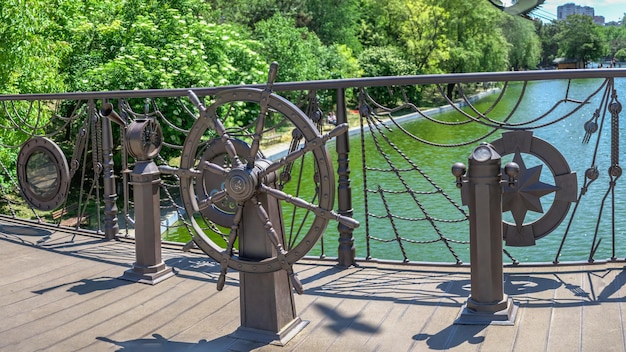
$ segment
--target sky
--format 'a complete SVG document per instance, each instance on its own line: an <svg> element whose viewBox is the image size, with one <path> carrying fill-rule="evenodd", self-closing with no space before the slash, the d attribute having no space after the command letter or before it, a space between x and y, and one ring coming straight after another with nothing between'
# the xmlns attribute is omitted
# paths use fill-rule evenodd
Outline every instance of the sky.
<svg viewBox="0 0 626 352"><path fill-rule="evenodd" d="M549 14L551 18L556 19L557 7L569 3L573 3L582 6L589 6L594 8L596 16L605 16L605 22L617 21L621 21L626 11L626 0L546 0L541 7L540 14Z"/></svg>

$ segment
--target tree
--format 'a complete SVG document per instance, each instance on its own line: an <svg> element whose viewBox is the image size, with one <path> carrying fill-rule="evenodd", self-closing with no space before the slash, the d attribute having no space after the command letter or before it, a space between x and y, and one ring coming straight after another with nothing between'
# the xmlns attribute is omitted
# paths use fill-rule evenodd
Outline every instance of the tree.
<svg viewBox="0 0 626 352"><path fill-rule="evenodd" d="M395 20L400 39L406 48L408 54L413 58L419 71L431 73L452 73L505 70L508 66L508 45L500 28L500 17L505 15L486 2L461 2L453 0L422 0L418 1L392 0L390 10ZM454 85L448 85L447 94L452 97Z"/></svg>
<svg viewBox="0 0 626 352"><path fill-rule="evenodd" d="M419 73L418 69L410 60L406 60L403 51L396 47L389 46L385 47L370 47L363 51L359 57L359 61L363 69L364 76L370 77L391 76L414 75ZM377 102L383 105L394 107L399 101L403 101L405 97L411 102L416 105L420 104L421 97L419 87L413 86L395 89L391 87L374 87L367 90L373 96L374 96Z"/></svg>
<svg viewBox="0 0 626 352"><path fill-rule="evenodd" d="M475 2L448 0L443 1L429 0L445 8L448 13L444 34L447 39L448 52L449 56L447 60L442 60L439 66L440 70L446 73L479 72L499 71L508 69L508 45L500 27L501 17L507 15L484 1Z"/></svg>
<svg viewBox="0 0 626 352"><path fill-rule="evenodd" d="M0 93L40 93L64 91L65 87L62 80L58 80L58 73L62 59L68 50L68 44L56 37L50 37L50 33L55 32L56 23L51 20L49 11L54 11L43 1L31 1L26 7L21 0L0 0Z"/></svg>
<svg viewBox="0 0 626 352"><path fill-rule="evenodd" d="M213 9L213 20L217 23L232 23L243 24L250 28L254 28L256 23L268 19L277 14L294 19L298 27L303 27L307 25L310 20L306 7L307 0L209 0L208 3L210 3Z"/></svg>
<svg viewBox="0 0 626 352"><path fill-rule="evenodd" d="M626 61L626 48L623 48L619 50L614 54L614 56L618 61L623 62L621 61Z"/></svg>
<svg viewBox="0 0 626 352"><path fill-rule="evenodd" d="M358 27L360 15L360 8L357 0L308 0L306 3L306 12L310 15L310 20L307 25L310 31L315 32L324 45L341 44L345 45L354 52L360 52L362 49L357 37Z"/></svg>
<svg viewBox="0 0 626 352"><path fill-rule="evenodd" d="M606 26L604 27L600 27L603 39L608 45L608 58L611 59L616 56L619 51L626 48L626 27L622 26Z"/></svg>
<svg viewBox="0 0 626 352"><path fill-rule="evenodd" d="M406 48L407 53L413 60L419 71L424 72L436 72L443 61L449 59L449 41L446 35L448 22L450 14L442 7L435 4L428 4L424 1L390 0L389 5L390 21L392 33L396 31L399 40L398 46Z"/></svg>
<svg viewBox="0 0 626 352"><path fill-rule="evenodd" d="M178 8L170 7L184 5L184 1L174 1L170 4L162 1L142 1L134 0L116 8L112 6L108 12L84 10L85 15L76 16L69 26L71 41L75 45L66 65L74 90L103 90L177 88L255 83L262 82L266 75L267 65L256 52L260 45L251 39L242 28L229 24L217 25L206 21L199 13L188 7Z"/></svg>
<svg viewBox="0 0 626 352"><path fill-rule="evenodd" d="M541 55L540 66L552 66L554 61L558 57L558 53L559 43L555 39L555 37L558 32L558 27L555 22L549 23L544 23L540 21L535 21L536 34L538 34L541 45Z"/></svg>
<svg viewBox="0 0 626 352"><path fill-rule="evenodd" d="M57 7L51 7L44 1L30 0L27 6L20 0L0 0L0 94L48 93L65 91L66 87L59 74L63 58L69 51L69 45L57 35L58 23L53 20ZM14 119L19 117L21 125L44 126L48 122L53 104L41 106L41 114L26 102L14 101L8 107L3 104L0 111L0 144L17 146L28 139L32 134L45 132L40 130L36 131L4 128L13 124L6 122L8 110ZM0 161L13 173L16 169L18 148L0 148Z"/></svg>
<svg viewBox="0 0 626 352"><path fill-rule="evenodd" d="M541 44L538 36L535 31L535 25L527 19L515 16L503 16L501 26L504 35L510 45L509 52L509 63L515 70L524 69L535 69L541 58Z"/></svg>
<svg viewBox="0 0 626 352"><path fill-rule="evenodd" d="M201 87L260 83L266 81L268 65L258 53L260 46L243 27L231 24L218 25L206 21L202 15L204 7L185 6L187 2L198 3L190 0L159 1L155 0L130 0L126 2L86 1L77 3L81 6L65 27L68 40L72 45L72 51L67 57L65 68L69 86L77 91L122 90ZM188 118L182 106L173 99L165 99L159 105L160 111L178 126L184 128L191 127L193 120ZM186 136L173 130L168 126L163 126L166 142L181 144ZM227 125L246 125L252 117L243 114L223 123Z"/></svg>
<svg viewBox="0 0 626 352"><path fill-rule="evenodd" d="M396 39L398 34L392 27L392 19L389 10L389 0L361 0L361 16L359 20L359 25L357 35L358 40L364 48L375 46L384 47L390 45L399 44Z"/></svg>
<svg viewBox="0 0 626 352"><path fill-rule="evenodd" d="M320 58L323 52L323 45L315 33L311 32L306 28L297 28L293 18L289 18L279 14L276 14L268 19L257 23L255 27L254 36L261 44L263 48L262 53L264 59L268 62L277 61L280 66L278 79L281 81L300 81L316 79L320 79L324 77Z"/></svg>
<svg viewBox="0 0 626 352"><path fill-rule="evenodd" d="M508 46L502 34L499 21L503 14L486 2L462 2L451 0L440 1L430 0L387 0L386 12L383 12L384 22L388 24L387 30L390 38L397 38L394 45L404 49L420 72L435 73L450 73L480 71L499 71L507 68Z"/></svg>
<svg viewBox="0 0 626 352"><path fill-rule="evenodd" d="M589 16L579 15L572 15L559 22L559 30L554 39L559 43L559 55L567 58L571 58L581 60L585 63L589 61L596 60L605 55L608 49L606 44L602 39L600 32L599 26L593 23L593 19Z"/></svg>

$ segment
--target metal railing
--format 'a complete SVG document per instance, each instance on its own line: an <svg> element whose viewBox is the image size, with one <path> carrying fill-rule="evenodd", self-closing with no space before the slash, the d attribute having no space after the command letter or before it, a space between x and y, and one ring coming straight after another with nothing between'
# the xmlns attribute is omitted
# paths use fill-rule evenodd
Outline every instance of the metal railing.
<svg viewBox="0 0 626 352"><path fill-rule="evenodd" d="M505 217L506 254L512 263L617 260L626 256L621 225L623 192L620 186L619 135L620 96L626 71L621 69L507 72L367 78L283 83L274 83L272 90L295 103L322 133L332 130L324 120L329 110L337 110L337 124L350 123L350 133L341 134L326 145L335 161L336 213L356 218L362 226L355 230L341 224L328 227L310 255L336 257L341 265L352 265L356 259L463 264L468 261L468 215L449 169L455 161L464 161L480 142L496 143L506 131L524 131L530 134L519 151L505 150L504 158L523 158L529 171L513 208ZM128 153L124 129L111 124L102 108L108 102L125 122L152 118L163 128L162 148L155 160L162 170L176 169L186 140L198 114L187 89L15 95L0 96L3 159L0 211L5 219L24 219L42 225L97 232L107 237L133 236L134 206L128 175L135 161ZM181 194L179 173L163 172L161 180L161 208L163 233L187 242L193 233ZM279 111L270 109L259 151L276 158L302 147L304 142L293 130L297 128ZM564 195L557 192L560 176L549 173L551 158L524 144L536 139L545 140L559 152L577 176L573 200L555 210ZM43 154L52 162L68 163L50 180L64 196L37 195L35 175L49 169L42 168L29 172L29 161L38 154L41 137L58 146L59 153ZM221 107L228 134L249 146L255 139L254 118L260 111L245 102ZM291 162L282 189L305 199L316 199L314 184L306 173L310 166ZM215 96L236 88L266 88L265 84L233 87L196 88L192 90L207 107L215 103ZM200 211L202 228L216 236L215 242L227 245L228 227ZM310 225L306 216L284 209L289 246L303 239L296 225L286 223L291 219ZM550 222L550 235L534 228L535 223ZM229 204L219 209L229 217ZM198 149L198 161L208 152ZM216 136L207 134L206 141Z"/></svg>

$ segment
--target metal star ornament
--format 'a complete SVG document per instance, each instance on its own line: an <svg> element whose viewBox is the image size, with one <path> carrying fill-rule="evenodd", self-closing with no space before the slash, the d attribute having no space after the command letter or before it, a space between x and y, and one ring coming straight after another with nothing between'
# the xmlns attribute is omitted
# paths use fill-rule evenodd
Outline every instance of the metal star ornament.
<svg viewBox="0 0 626 352"><path fill-rule="evenodd" d="M502 212L511 211L513 217L518 231L521 230L528 211L540 213L544 212L541 202L541 198L546 195L559 190L559 187L542 182L540 180L543 165L527 168L519 151L516 151L513 161L519 165L520 169L515 187L505 186L504 189L502 207Z"/></svg>

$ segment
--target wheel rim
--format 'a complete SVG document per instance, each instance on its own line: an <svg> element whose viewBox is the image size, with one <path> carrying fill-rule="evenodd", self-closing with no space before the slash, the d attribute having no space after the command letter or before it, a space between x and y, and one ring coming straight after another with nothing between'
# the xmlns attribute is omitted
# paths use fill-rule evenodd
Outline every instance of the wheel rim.
<svg viewBox="0 0 626 352"><path fill-rule="evenodd" d="M242 88L224 92L216 97L216 100L194 124L183 146L180 168L190 170L197 168L203 156L198 153L206 142L207 134L215 128L212 118L217 117L222 109L232 103L244 102L249 103L258 103L265 99L270 110L281 115L293 125L302 135L305 143L314 146L310 153L318 175L316 182L317 196L314 200L314 205L325 211L331 211L334 200L334 175L329 155L320 139L320 134L303 112L290 102L279 96L273 94L266 96L264 91L251 88ZM284 269L285 261L290 265L302 257L313 247L328 225L329 218L312 212L313 219L308 222L309 227L302 239L281 255L261 260L250 260L226 253L225 248L218 244L207 235L194 216L199 212L199 202L203 196L198 197L198 179L207 178L207 168L215 168L216 164L211 165L203 164L206 168L200 172L200 177L181 177L181 189L184 203L194 231L194 240L202 250L214 259L221 262L228 255L228 266L234 269L247 272L268 272ZM237 185L246 185L248 174L261 175L259 171L274 163L263 159L261 152L254 156L254 168L244 164L238 168L224 168L224 178L230 197L245 200L250 198L249 184L246 194L241 195L236 194ZM266 184L268 175L264 175L264 181L258 181L264 186L251 191L252 196L264 191L264 187L273 187ZM230 140L239 155L244 148L239 145L243 142Z"/></svg>

